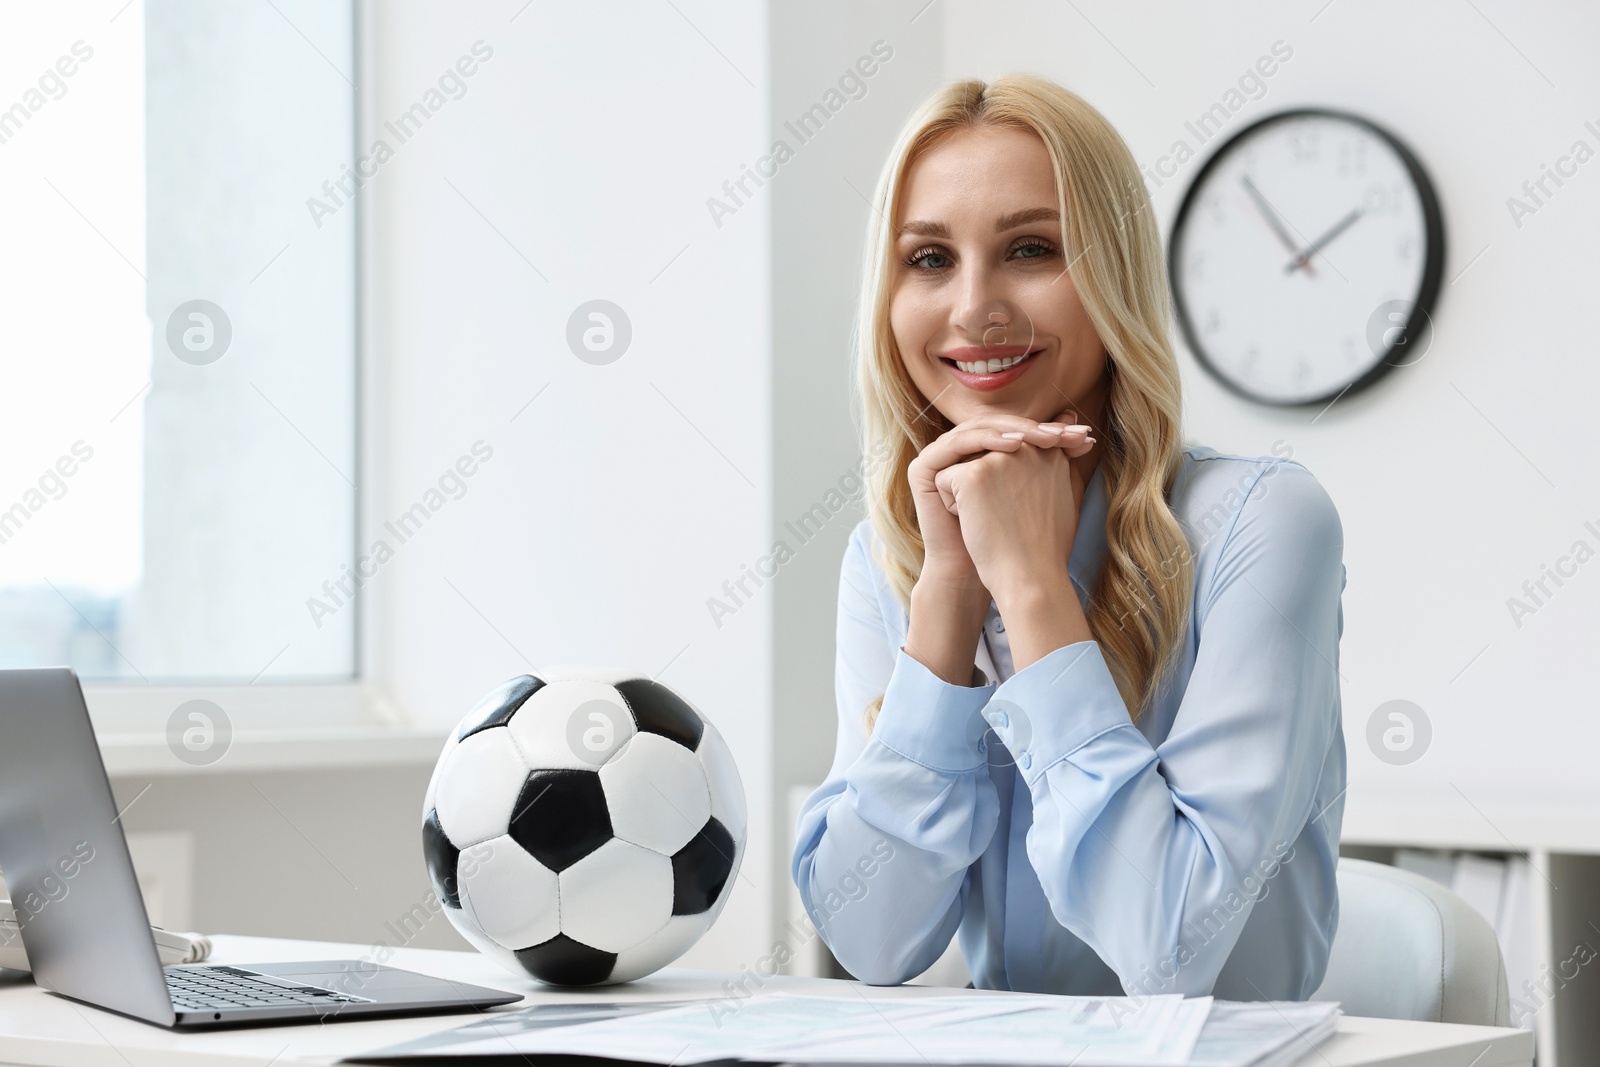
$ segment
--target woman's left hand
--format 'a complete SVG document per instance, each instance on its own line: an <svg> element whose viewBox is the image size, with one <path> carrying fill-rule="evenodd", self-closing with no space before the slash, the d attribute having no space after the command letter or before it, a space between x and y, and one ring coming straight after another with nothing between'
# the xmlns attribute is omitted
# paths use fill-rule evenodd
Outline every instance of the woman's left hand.
<svg viewBox="0 0 1600 1067"><path fill-rule="evenodd" d="M1052 448L1025 445L1013 452L990 451L942 470L935 480L948 509L959 517L963 542L983 583L999 605L1030 589L1055 587L1067 581L1067 565L1076 532L1078 513L1085 487L1084 479L1069 458L1086 455L1095 444L1080 433L1077 439Z"/></svg>

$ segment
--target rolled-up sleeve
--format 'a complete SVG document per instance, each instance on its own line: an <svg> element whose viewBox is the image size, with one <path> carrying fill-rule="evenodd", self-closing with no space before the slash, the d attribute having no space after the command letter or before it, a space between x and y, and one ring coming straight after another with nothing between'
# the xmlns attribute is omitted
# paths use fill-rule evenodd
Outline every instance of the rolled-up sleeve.
<svg viewBox="0 0 1600 1067"><path fill-rule="evenodd" d="M799 816L791 872L807 913L836 958L851 974L870 984L898 984L926 970L943 953L958 926L967 896L967 870L988 846L998 819L998 804L982 742L987 725L979 712L997 687L993 684L951 686L894 643L879 608L877 578L867 552L872 529L865 521L854 529L841 568L837 616L835 690L838 726L834 763L826 779L807 799ZM865 731L865 708L880 693L884 699L871 737Z"/></svg>
<svg viewBox="0 0 1600 1067"><path fill-rule="evenodd" d="M1193 622L1199 633L1193 668L1168 736L1154 748L1132 721L1097 641L1084 641L1058 648L1000 683L985 712L1033 797L1033 822L1026 839L1028 857L1056 919L1090 946L1118 974L1126 992L1210 993L1256 899L1251 886L1313 818L1321 773L1338 724L1343 534L1333 502L1308 470L1290 460L1273 471L1269 489L1256 478L1221 547L1197 583ZM1320 931L1306 930L1306 944L1282 946L1304 969L1292 994L1309 995L1325 969L1327 946ZM1202 944L1186 943L1184 932L1226 904L1235 919ZM1164 982L1159 990L1147 985L1152 974Z"/></svg>

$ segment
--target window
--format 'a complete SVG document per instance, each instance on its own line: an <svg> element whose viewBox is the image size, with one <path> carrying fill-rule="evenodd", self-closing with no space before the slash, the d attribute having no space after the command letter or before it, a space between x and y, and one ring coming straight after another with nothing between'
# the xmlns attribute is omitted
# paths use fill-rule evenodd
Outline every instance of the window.
<svg viewBox="0 0 1600 1067"><path fill-rule="evenodd" d="M0 18L0 182L9 210L0 256L0 323L6 387L0 391L0 667L70 664L84 679L153 686L352 681L357 672L357 605L337 589L352 561L357 529L356 209L338 185L349 174L355 141L354 30L350 5L304 0L243 4L134 0L125 6L15 5Z"/></svg>

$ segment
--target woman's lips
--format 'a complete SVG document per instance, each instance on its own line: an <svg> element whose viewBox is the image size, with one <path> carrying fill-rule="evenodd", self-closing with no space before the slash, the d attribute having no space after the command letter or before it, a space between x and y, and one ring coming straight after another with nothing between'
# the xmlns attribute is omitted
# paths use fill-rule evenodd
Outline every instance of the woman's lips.
<svg viewBox="0 0 1600 1067"><path fill-rule="evenodd" d="M1001 388L1017 379L1031 367L1041 350L1029 350L1022 346L1006 346L978 349L960 349L939 357L941 361L958 381L970 388L978 390L992 390ZM956 361L969 362L992 359L1009 359L1026 353L1026 358L1004 370L996 372L971 372L962 370L955 365Z"/></svg>

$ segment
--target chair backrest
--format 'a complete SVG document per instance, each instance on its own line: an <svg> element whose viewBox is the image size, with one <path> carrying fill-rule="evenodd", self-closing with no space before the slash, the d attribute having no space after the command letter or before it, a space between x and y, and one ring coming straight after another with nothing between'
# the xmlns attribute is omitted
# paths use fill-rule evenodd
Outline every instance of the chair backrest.
<svg viewBox="0 0 1600 1067"><path fill-rule="evenodd" d="M1384 864L1342 857L1337 868L1340 916L1324 981L1310 999L1339 1001L1346 1015L1500 1026L1510 1025L1508 988L1501 954L1492 925L1463 899L1444 886L1416 874Z"/></svg>

